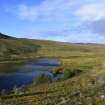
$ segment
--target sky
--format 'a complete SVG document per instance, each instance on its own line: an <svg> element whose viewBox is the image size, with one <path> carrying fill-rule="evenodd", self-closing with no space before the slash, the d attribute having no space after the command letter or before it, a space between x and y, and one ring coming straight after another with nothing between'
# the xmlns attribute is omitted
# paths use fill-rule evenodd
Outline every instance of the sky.
<svg viewBox="0 0 105 105"><path fill-rule="evenodd" d="M67 42L80 43L105 43L105 0L0 0L0 32L13 36L18 37L36 39L52 40L59 41Z"/></svg>

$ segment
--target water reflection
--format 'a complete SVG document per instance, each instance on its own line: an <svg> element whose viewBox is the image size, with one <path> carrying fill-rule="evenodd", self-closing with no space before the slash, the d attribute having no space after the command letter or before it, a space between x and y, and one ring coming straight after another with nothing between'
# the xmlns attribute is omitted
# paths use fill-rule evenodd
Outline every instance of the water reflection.
<svg viewBox="0 0 105 105"><path fill-rule="evenodd" d="M52 69L53 67L60 66L60 62L58 60L54 59L44 59L46 58L42 59L34 60L30 62L23 64L25 63L21 63L7 64L0 64L0 72L1 70L0 75L0 90L3 89L12 89L15 85L19 87L19 86L26 85L31 83L33 79L42 73L50 74L49 73L48 71Z"/></svg>

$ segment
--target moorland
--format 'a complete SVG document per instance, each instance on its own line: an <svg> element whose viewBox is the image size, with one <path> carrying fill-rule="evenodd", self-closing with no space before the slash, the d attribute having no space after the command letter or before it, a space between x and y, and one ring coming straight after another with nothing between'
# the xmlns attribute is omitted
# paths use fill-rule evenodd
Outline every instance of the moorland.
<svg viewBox="0 0 105 105"><path fill-rule="evenodd" d="M105 105L105 45L103 44L87 43L70 43L53 41L45 40L23 39L21 38L7 37L2 34L0 34L3 37L0 37L0 62L3 63L17 62L17 61L34 59L43 58L54 58L58 59L61 63L61 67L56 67L52 69L53 74L55 75L60 72L63 73L63 77L57 80L53 79L54 78L49 78L44 75L40 76L38 79L38 83L37 85L34 81L30 84L26 86L18 88L15 87L12 92L7 94L4 90L1 91L0 100L0 104L3 105Z"/></svg>

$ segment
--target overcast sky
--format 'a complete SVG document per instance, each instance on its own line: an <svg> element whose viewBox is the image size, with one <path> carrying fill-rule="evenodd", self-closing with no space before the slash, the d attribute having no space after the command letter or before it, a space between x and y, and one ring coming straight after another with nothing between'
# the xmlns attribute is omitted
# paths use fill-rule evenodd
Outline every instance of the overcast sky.
<svg viewBox="0 0 105 105"><path fill-rule="evenodd" d="M105 43L105 0L0 0L0 32L8 34L14 36L18 37L22 37L38 39L44 39L60 41L74 42L79 43L77 42L96 43Z"/></svg>

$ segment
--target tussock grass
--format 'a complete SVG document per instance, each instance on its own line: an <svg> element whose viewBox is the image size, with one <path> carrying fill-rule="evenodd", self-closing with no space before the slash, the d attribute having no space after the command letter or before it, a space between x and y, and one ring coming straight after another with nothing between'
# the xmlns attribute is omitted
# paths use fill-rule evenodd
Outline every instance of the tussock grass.
<svg viewBox="0 0 105 105"><path fill-rule="evenodd" d="M20 47L22 45L18 43L24 43L24 45L31 43L33 45L40 46L40 48L38 48L37 53L33 51L28 53L32 58L37 56L38 57L56 58L59 59L62 65L62 69L63 67L65 71L66 68L73 69L71 70L79 69L83 71L84 72L79 75L77 75L72 78L70 78L66 80L58 81L50 83L46 83L37 85L32 84L26 87L25 88L25 93L21 96L18 95L11 98L6 98L6 99L2 97L1 98L0 102L6 105L10 104L11 105L59 105L62 103L62 99L66 100L65 101L64 105L105 105L105 57L105 45L87 44L73 44L57 42L50 41L32 40L28 40L16 41L11 40L11 42L6 41L2 40L0 43L17 43L18 47ZM1 55L2 53L2 51L4 50L0 50ZM27 55L25 52L24 56ZM37 93L42 93L40 94L35 94ZM22 54L18 55L20 57L21 55Z"/></svg>

